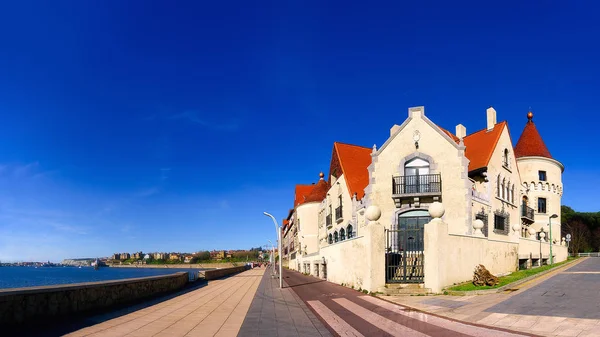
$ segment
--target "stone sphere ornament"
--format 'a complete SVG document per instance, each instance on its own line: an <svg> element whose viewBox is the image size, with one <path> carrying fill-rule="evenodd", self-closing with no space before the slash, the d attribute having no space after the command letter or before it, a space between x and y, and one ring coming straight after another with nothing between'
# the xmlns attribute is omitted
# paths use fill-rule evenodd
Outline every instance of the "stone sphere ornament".
<svg viewBox="0 0 600 337"><path fill-rule="evenodd" d="M540 240L545 241L544 239L546 235L542 230L540 233Z"/></svg>
<svg viewBox="0 0 600 337"><path fill-rule="evenodd" d="M530 227L528 229L528 233L530 237L531 237L535 236L536 232L534 228Z"/></svg>
<svg viewBox="0 0 600 337"><path fill-rule="evenodd" d="M380 219L381 215L381 211L379 208L379 207L372 205L373 206L369 206L366 211L366 216L369 221L376 221Z"/></svg>
<svg viewBox="0 0 600 337"><path fill-rule="evenodd" d="M514 232L519 232L521 229L522 228L520 224L513 224L512 228Z"/></svg>
<svg viewBox="0 0 600 337"><path fill-rule="evenodd" d="M429 214L430 214L432 218L440 218L444 215L445 211L444 207L442 203L435 201L437 202L433 202L429 207Z"/></svg>

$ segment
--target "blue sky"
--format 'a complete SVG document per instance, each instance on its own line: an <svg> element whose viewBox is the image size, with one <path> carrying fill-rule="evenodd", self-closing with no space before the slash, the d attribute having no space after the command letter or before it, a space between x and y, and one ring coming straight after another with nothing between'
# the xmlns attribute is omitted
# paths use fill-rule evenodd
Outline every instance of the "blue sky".
<svg viewBox="0 0 600 337"><path fill-rule="evenodd" d="M0 9L0 211L0 260L51 260L87 256L105 256L118 251L192 251L208 249L250 248L275 239L274 225L261 213L268 210L281 220L292 205L294 184L316 182L319 172L328 170L333 140L368 146L383 144L392 125L406 119L408 106L425 105L428 118L450 130L462 122L469 133L485 127L485 109L491 105L498 111L498 120L508 120L515 144L525 124L527 109L532 107L536 124L554 157L565 163L563 203L581 211L600 211L594 187L599 185L596 126L597 94L600 90L600 30L594 8L568 3L504 3L500 6L478 2L462 5L447 2L375 3L282 1L270 2L200 2L102 1L5 2Z"/></svg>

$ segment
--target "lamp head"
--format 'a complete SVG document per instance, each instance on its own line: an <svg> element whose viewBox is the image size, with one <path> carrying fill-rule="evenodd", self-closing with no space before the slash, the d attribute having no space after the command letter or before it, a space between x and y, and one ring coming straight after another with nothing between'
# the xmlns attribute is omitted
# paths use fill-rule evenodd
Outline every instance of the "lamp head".
<svg viewBox="0 0 600 337"><path fill-rule="evenodd" d="M556 214L554 214L549 217L551 218L558 218L558 215Z"/></svg>

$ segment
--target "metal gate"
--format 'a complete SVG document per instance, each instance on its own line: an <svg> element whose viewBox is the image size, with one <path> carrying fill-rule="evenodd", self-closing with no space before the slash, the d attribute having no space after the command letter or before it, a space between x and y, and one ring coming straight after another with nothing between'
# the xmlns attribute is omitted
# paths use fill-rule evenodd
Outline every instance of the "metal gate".
<svg viewBox="0 0 600 337"><path fill-rule="evenodd" d="M398 222L398 229L385 230L386 238L386 283L423 283L424 279L424 225L429 222L431 218L427 216L403 217L399 215Z"/></svg>

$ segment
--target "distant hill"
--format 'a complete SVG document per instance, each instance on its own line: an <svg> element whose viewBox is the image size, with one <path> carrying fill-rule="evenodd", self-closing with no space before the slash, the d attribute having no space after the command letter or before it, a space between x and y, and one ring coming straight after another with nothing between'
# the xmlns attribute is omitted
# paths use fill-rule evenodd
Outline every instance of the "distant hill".
<svg viewBox="0 0 600 337"><path fill-rule="evenodd" d="M572 238L570 244L570 252L596 252L600 251L600 212L578 212L572 209L571 207L563 205L561 208L562 237L566 237L566 234L571 234Z"/></svg>
<svg viewBox="0 0 600 337"><path fill-rule="evenodd" d="M76 259L64 259L61 263L62 265L75 266L90 266L93 261L94 263L95 259L93 258L80 258Z"/></svg>

